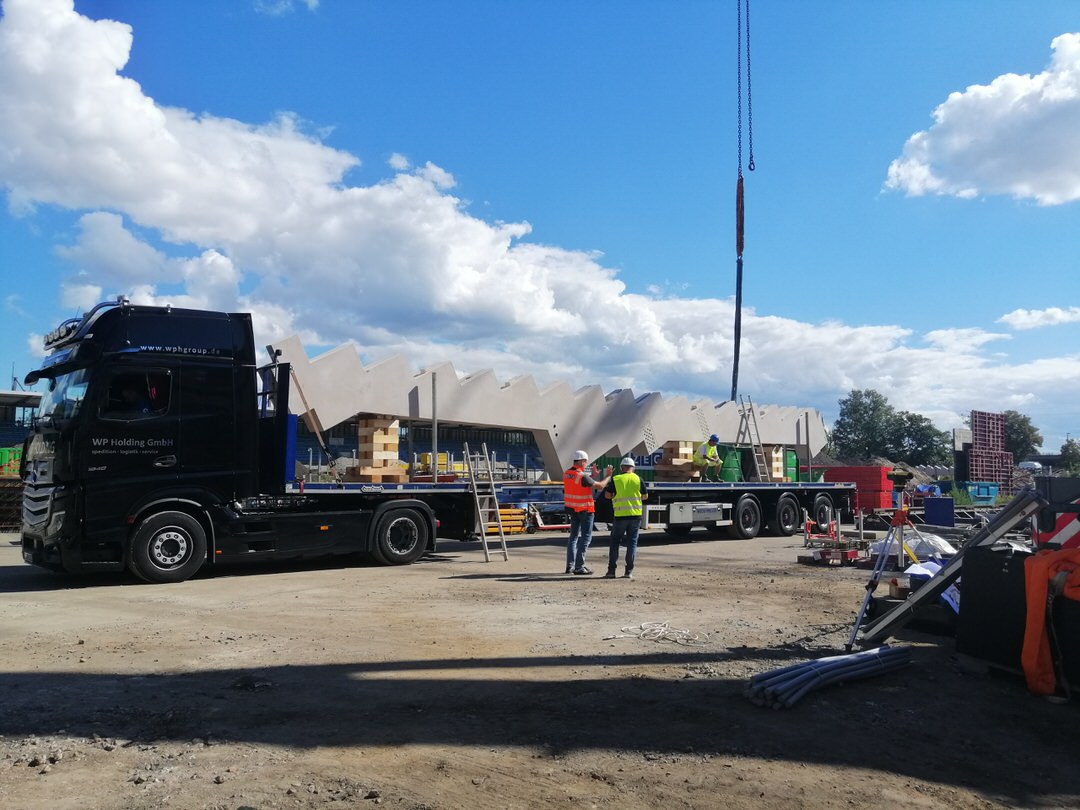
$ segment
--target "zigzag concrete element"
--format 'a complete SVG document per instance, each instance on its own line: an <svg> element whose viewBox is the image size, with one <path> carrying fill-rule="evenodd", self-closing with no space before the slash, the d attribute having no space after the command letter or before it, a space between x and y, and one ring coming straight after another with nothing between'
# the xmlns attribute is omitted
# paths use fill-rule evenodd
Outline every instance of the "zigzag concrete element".
<svg viewBox="0 0 1080 810"><path fill-rule="evenodd" d="M452 363L443 363L414 373L400 354L364 367L355 347L347 343L311 360L295 335L274 346L292 366L304 398L293 396L293 409L321 431L361 414L378 414L406 420L431 421L433 400L439 422L531 431L543 455L546 472L556 480L570 466L573 452L583 448L593 459L602 455L650 454L669 441L702 441L715 432L724 444L750 444L737 402L727 401L715 404L703 399L692 402L681 396L666 398L656 391L637 396L628 388L604 394L598 385L574 390L564 381L539 389L531 376L519 376L501 384L490 369L459 377ZM763 445L809 446L814 455L826 445L826 431L822 416L816 410L774 405L755 405L757 427Z"/></svg>

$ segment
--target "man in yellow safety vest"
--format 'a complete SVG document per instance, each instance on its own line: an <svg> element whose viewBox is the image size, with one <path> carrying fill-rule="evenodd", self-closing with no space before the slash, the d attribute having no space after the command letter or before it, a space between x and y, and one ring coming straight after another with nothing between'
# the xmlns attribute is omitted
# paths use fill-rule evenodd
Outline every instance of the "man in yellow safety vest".
<svg viewBox="0 0 1080 810"><path fill-rule="evenodd" d="M626 549L624 578L632 580L635 562L644 501L648 499L648 493L644 491L641 480L634 470L636 465L633 457L627 456L620 463L620 473L611 477L605 489L605 498L612 500L614 518L609 543L609 558L606 578L615 578L619 554L620 545L625 540Z"/></svg>
<svg viewBox="0 0 1080 810"><path fill-rule="evenodd" d="M719 438L716 434L712 434L707 441L701 444L694 453L693 464L696 469L700 471L702 480L720 481L720 474L723 464L719 456L718 449Z"/></svg>

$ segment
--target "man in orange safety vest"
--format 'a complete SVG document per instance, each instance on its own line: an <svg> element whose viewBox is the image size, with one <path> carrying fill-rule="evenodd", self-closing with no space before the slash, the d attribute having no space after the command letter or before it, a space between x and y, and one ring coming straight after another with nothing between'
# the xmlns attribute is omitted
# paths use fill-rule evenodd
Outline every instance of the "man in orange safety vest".
<svg viewBox="0 0 1080 810"><path fill-rule="evenodd" d="M579 450L574 453L572 466L564 472L564 505L569 515L570 529L566 557L566 572L578 575L587 575L593 573L585 564L585 556L591 542L595 507L593 491L604 489L610 479L613 468L609 465L605 471L605 477L599 481L592 477L600 475L596 464L592 465L591 471L586 468L589 458L585 450Z"/></svg>

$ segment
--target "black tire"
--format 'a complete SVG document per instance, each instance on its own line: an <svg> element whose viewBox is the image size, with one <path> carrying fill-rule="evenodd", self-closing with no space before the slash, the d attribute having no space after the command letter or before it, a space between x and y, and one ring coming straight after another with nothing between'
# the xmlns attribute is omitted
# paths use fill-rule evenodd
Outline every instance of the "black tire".
<svg viewBox="0 0 1080 810"><path fill-rule="evenodd" d="M389 510L379 518L373 538L372 550L375 557L386 565L403 565L411 563L418 559L426 552L428 545L428 525L421 513L414 509L403 508Z"/></svg>
<svg viewBox="0 0 1080 810"><path fill-rule="evenodd" d="M690 525L665 525L665 533L671 536L683 538L689 536L693 527Z"/></svg>
<svg viewBox="0 0 1080 810"><path fill-rule="evenodd" d="M786 537L792 536L801 524L801 511L796 499L791 494L784 494L777 501L771 526L776 534Z"/></svg>
<svg viewBox="0 0 1080 810"><path fill-rule="evenodd" d="M147 582L158 583L180 582L189 578L204 564L207 554L206 534L201 523L195 517L183 512L162 512L148 517L141 521L132 534L128 563L129 571Z"/></svg>
<svg viewBox="0 0 1080 810"><path fill-rule="evenodd" d="M831 498L825 494L820 494L815 497L811 514L811 518L817 526L819 531L823 533L828 531L829 524L833 518L834 510Z"/></svg>
<svg viewBox="0 0 1080 810"><path fill-rule="evenodd" d="M734 522L731 528L733 535L741 539L753 539L760 532L762 523L762 515L760 505L756 498L751 495L743 495L736 504L734 511Z"/></svg>

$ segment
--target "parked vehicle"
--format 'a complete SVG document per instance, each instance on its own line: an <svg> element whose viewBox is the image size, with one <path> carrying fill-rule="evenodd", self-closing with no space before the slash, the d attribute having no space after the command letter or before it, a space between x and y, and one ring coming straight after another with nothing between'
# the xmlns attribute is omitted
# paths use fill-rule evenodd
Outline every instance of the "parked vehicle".
<svg viewBox="0 0 1080 810"><path fill-rule="evenodd" d="M296 419L289 410L290 367L276 360L257 369L251 315L135 305L121 299L96 306L81 318L66 321L44 339L48 357L25 382L47 381L20 464L23 483L22 553L25 562L61 571L129 571L149 582L178 582L190 577L207 564L364 552L385 565L409 564L436 547L436 535L465 539L487 530L478 519L475 494L466 483L342 483L306 486L294 480ZM847 508L851 483L724 483L653 484L648 516L674 534L685 534L697 525L751 539L766 525L787 536L801 526L804 509L821 525L827 525L836 509ZM514 503L526 496L508 491L512 484L496 486L500 501Z"/></svg>

